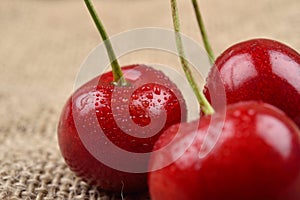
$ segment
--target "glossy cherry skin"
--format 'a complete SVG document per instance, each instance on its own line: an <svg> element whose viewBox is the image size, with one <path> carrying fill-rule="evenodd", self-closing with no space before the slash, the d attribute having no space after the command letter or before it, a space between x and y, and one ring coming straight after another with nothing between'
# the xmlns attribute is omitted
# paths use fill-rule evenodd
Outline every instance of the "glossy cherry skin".
<svg viewBox="0 0 300 200"><path fill-rule="evenodd" d="M179 159L166 167L149 173L149 187L152 200L255 200L300 200L300 131L293 121L277 108L268 104L256 102L243 102L229 105L224 119L220 113L213 115L215 122L208 116L204 116L198 121L174 125L161 135L154 148L160 148L166 145L176 134L180 136L173 144L170 151L163 151L159 154L153 154L150 161L150 170L163 160L174 157L187 141L192 141L192 143ZM221 131L219 137L207 137L207 135L218 135L216 126L221 126ZM204 156L200 157L201 152L205 151L207 145L213 147ZM199 127L194 138L195 126ZM177 132L179 126L182 126L182 132Z"/></svg>
<svg viewBox="0 0 300 200"><path fill-rule="evenodd" d="M225 90L227 104L230 104L242 101L255 100L259 100L273 105L282 110L300 127L300 55L293 49L283 44L273 40L265 39L254 39L236 44L224 51L217 59L208 77L204 92L209 100L211 96L218 96L220 87L214 87L215 83L219 80L223 83Z"/></svg>
<svg viewBox="0 0 300 200"><path fill-rule="evenodd" d="M147 187L147 177L146 173L133 173L121 171L106 165L94 156L88 149L83 142L83 138L87 139L89 147L96 150L96 154L106 152L107 156L111 157L117 161L121 159L121 155L109 149L108 143L110 142L117 147L129 152L140 153L146 153L151 151L155 142L164 130L171 125L186 120L186 106L183 97L175 84L168 79L162 72L144 65L133 65L122 68L124 76L129 84L129 86L113 86L113 72L106 73L91 80L74 92L65 105L62 111L58 127L58 139L61 152L71 170L88 182L99 186L103 189L119 193L123 192L127 193L144 191ZM148 166L148 163L139 163L142 165ZM139 129L151 125L145 129ZM138 135L131 135L132 132ZM156 130L158 125L160 129ZM103 132L105 135L100 136ZM161 126L161 121L164 122Z"/></svg>

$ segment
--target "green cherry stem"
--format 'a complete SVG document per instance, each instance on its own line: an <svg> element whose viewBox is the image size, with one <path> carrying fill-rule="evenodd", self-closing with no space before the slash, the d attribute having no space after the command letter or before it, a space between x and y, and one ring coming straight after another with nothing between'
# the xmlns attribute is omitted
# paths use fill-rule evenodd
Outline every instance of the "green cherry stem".
<svg viewBox="0 0 300 200"><path fill-rule="evenodd" d="M191 72L188 61L185 59L185 55L180 32L180 26L178 10L177 4L176 0L171 0L172 14L174 28L176 41L177 48L179 55L182 67L185 73L186 77L196 96L202 110L204 114L209 115L214 113L214 110L207 100L202 92L200 92L199 88L194 79Z"/></svg>
<svg viewBox="0 0 300 200"><path fill-rule="evenodd" d="M206 31L202 16L201 15L200 10L198 5L197 0L192 0L193 5L197 21L198 25L202 38L206 51L209 57L209 60L212 65L214 64L215 59L212 48L211 47Z"/></svg>
<svg viewBox="0 0 300 200"><path fill-rule="evenodd" d="M123 86L127 85L127 83L124 77L119 64L116 57L115 53L112 47L112 45L107 34L103 25L95 10L95 9L90 0L84 0L86 5L93 20L100 34L102 39L104 42L110 61L112 69L114 80L113 84Z"/></svg>

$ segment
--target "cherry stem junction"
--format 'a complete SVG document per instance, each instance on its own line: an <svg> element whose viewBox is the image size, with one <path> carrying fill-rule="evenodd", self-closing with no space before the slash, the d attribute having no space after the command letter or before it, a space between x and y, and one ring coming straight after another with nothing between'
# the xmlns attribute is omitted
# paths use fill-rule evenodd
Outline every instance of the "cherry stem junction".
<svg viewBox="0 0 300 200"><path fill-rule="evenodd" d="M185 59L185 55L180 32L180 26L178 10L177 4L176 0L171 0L172 14L174 28L176 41L177 48L179 55L182 67L185 73L186 77L196 96L202 110L204 114L209 115L214 113L214 110L203 94L200 90L193 77L189 65L188 61Z"/></svg>
<svg viewBox="0 0 300 200"><path fill-rule="evenodd" d="M209 60L212 66L214 63L215 59L212 48L209 41L206 30L200 10L198 5L197 0L192 0L193 6L195 13L198 25L202 38L205 48L209 58Z"/></svg>
<svg viewBox="0 0 300 200"><path fill-rule="evenodd" d="M110 61L112 69L114 80L113 84L123 86L127 85L127 83L124 77L119 64L116 57L115 53L112 47L112 45L107 34L103 25L95 10L95 9L90 0L84 0L86 5L93 20L100 34L102 39L104 42Z"/></svg>

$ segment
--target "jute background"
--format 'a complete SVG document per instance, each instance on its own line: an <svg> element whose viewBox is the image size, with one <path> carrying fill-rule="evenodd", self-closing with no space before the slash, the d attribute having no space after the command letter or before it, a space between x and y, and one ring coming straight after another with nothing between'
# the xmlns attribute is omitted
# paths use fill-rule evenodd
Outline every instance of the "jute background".
<svg viewBox="0 0 300 200"><path fill-rule="evenodd" d="M108 194L92 186L88 185L72 173L65 165L58 148L56 134L56 128L61 108L73 89L74 80L81 64L90 51L99 43L99 36L82 0L0 0L0 8L0 103L0 199L120 199L117 195ZM300 51L300 0L294 0L208 0L201 0L200 3L211 41L217 55L235 42L255 37L265 37L279 40ZM172 28L169 0L93 0L108 31L112 35L135 28L154 26ZM201 41L190 1L179 1L183 34L184 33L201 43ZM159 62L159 56L138 56L130 55L121 59L121 64L136 63ZM133 197L123 197L127 199L147 199L147 194ZM172 59L174 66L178 64L176 59Z"/></svg>

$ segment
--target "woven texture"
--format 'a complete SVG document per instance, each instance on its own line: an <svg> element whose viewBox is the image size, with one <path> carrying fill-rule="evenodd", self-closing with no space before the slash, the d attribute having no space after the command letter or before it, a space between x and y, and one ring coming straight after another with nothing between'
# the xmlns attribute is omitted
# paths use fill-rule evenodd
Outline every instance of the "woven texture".
<svg viewBox="0 0 300 200"><path fill-rule="evenodd" d="M112 195L87 184L71 172L65 164L59 152L56 135L56 129L60 112L65 101L72 91L74 82L80 65L88 54L99 42L99 37L91 19L82 1L64 0L59 1L49 0L0 0L0 84L0 199L121 199L121 195ZM252 0L250 6L248 0L213 0L205 1L200 1L207 27L216 55L232 44L245 39L256 37L266 37L279 40L300 51L300 0ZM168 1L156 0L149 1L143 0L95 0L96 7L105 23L107 30L111 35L134 28L157 26L167 28L172 28L171 14ZM179 1L183 32L201 43L190 1ZM160 62L159 56L149 54L140 56L131 55L120 59L122 64ZM148 194L140 194L135 196L124 196L125 199L148 199ZM178 65L178 60L170 59L171 64Z"/></svg>

